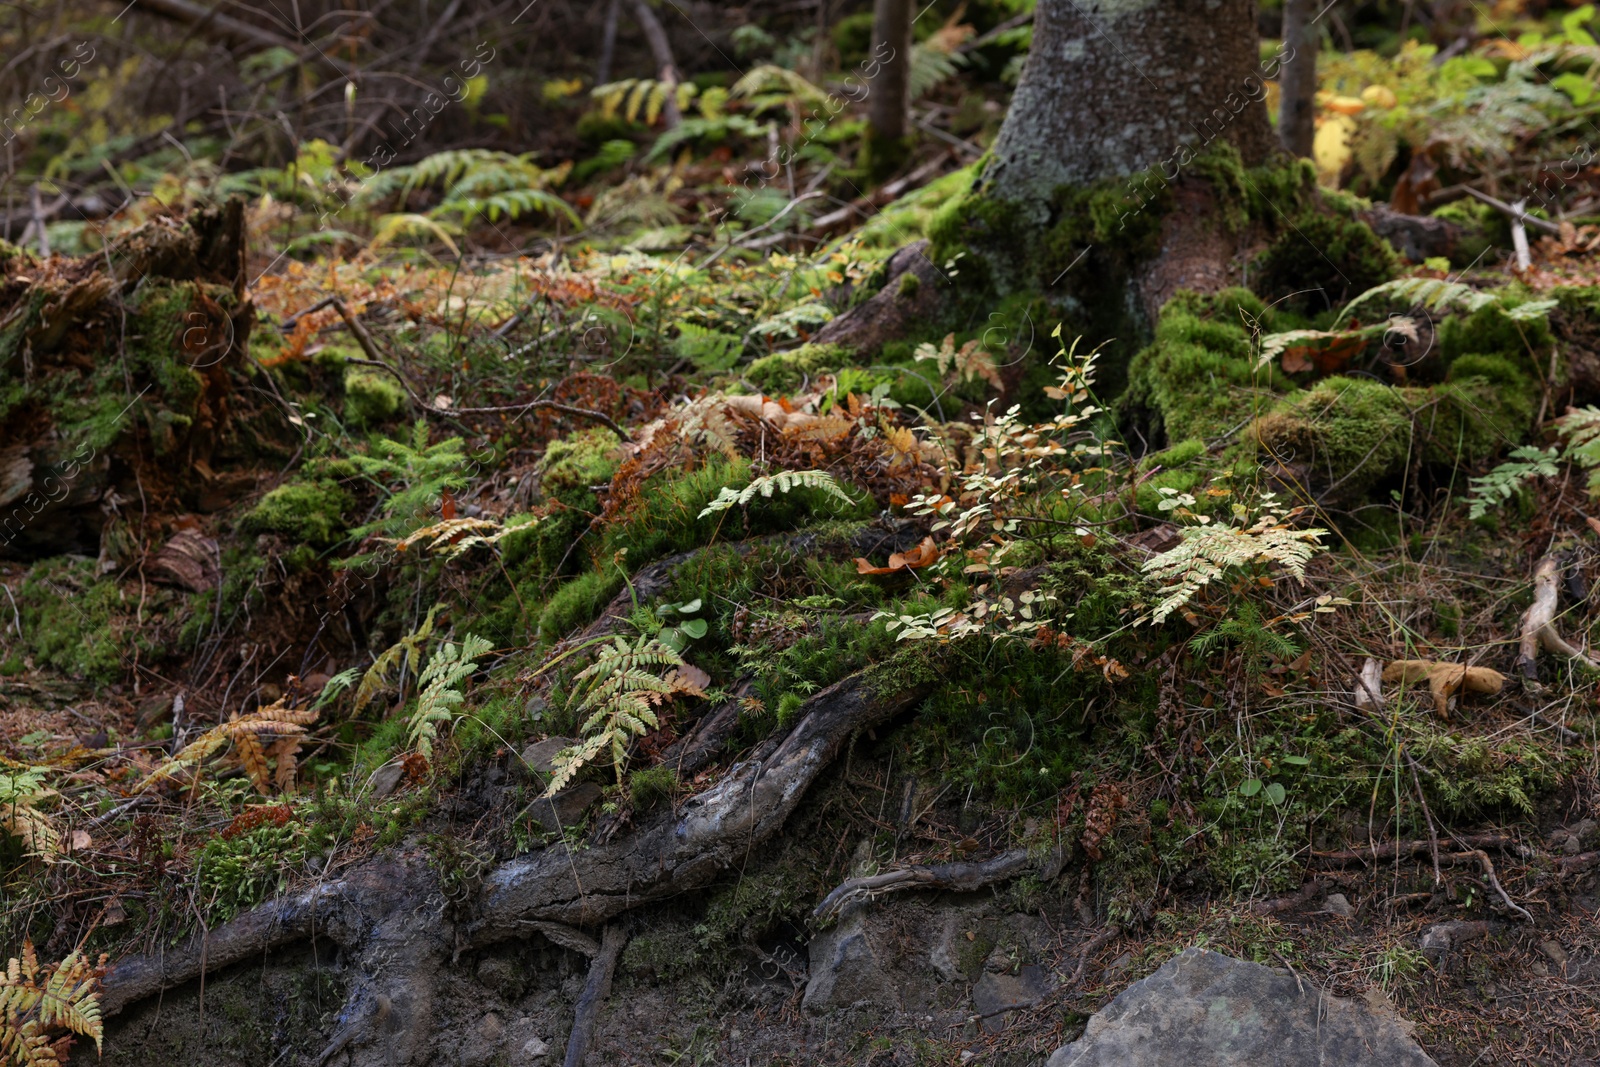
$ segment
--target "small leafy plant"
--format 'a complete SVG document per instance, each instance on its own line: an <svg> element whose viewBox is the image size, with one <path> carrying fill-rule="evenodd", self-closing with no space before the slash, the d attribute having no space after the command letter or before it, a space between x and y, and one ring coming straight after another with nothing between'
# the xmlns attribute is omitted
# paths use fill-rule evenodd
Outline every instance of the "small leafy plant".
<svg viewBox="0 0 1600 1067"><path fill-rule="evenodd" d="M433 741L437 738L438 723L449 721L464 698L460 686L478 667L477 659L492 648L491 641L468 633L459 646L447 642L433 654L419 680L422 689L409 720L409 742L426 758L431 758Z"/></svg>

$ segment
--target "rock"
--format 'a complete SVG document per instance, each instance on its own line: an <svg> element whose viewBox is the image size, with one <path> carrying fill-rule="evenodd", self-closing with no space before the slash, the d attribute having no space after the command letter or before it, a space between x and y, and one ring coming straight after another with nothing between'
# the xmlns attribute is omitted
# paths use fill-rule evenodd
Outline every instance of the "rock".
<svg viewBox="0 0 1600 1067"><path fill-rule="evenodd" d="M1045 1067L1235 1067L1240 1064L1264 1067L1431 1067L1436 1063L1410 1038L1409 1024L1365 1004L1329 996L1309 984L1304 987L1291 975L1193 947L1168 962L1153 975L1130 986L1090 1020L1083 1037L1051 1055Z"/></svg>
<svg viewBox="0 0 1600 1067"><path fill-rule="evenodd" d="M1324 911L1341 918L1351 918L1354 914L1354 908L1343 893L1331 893L1324 899Z"/></svg>
<svg viewBox="0 0 1600 1067"><path fill-rule="evenodd" d="M520 1049L520 1062L531 1064L542 1060L549 1054L549 1045L539 1037L535 1036L529 1039Z"/></svg>
<svg viewBox="0 0 1600 1067"><path fill-rule="evenodd" d="M372 799L378 799L386 796L394 791L404 775L403 765L398 761L391 761L378 768L369 779L370 795Z"/></svg>
<svg viewBox="0 0 1600 1067"><path fill-rule="evenodd" d="M559 833L577 824L588 810L602 799L603 793L600 787L593 783L585 782L570 787L549 798L538 798L530 808L530 814L548 833Z"/></svg>
<svg viewBox="0 0 1600 1067"><path fill-rule="evenodd" d="M524 770L542 782L546 782L553 773L553 760L556 754L575 743L572 739L563 737L551 737L530 745L523 749L521 756Z"/></svg>
<svg viewBox="0 0 1600 1067"><path fill-rule="evenodd" d="M1540 943L1538 947L1540 952L1546 956L1550 961L1558 967L1564 967L1568 960L1568 954L1560 944L1552 940L1547 940Z"/></svg>
<svg viewBox="0 0 1600 1067"><path fill-rule="evenodd" d="M897 1010L901 1004L897 978L886 969L869 936L863 907L847 911L837 925L814 938L809 945L809 976L802 1002L803 1009L808 1013L819 1014L865 1002L880 1010Z"/></svg>
<svg viewBox="0 0 1600 1067"><path fill-rule="evenodd" d="M1125 952L1108 964L1102 973L1101 980L1102 984L1114 984L1120 981L1123 977L1133 966L1134 958L1131 952Z"/></svg>
<svg viewBox="0 0 1600 1067"><path fill-rule="evenodd" d="M497 1014L491 1012L484 1015L473 1029L464 1036L459 1048L459 1062L466 1067L485 1067L498 1058L505 1039L505 1025Z"/></svg>
<svg viewBox="0 0 1600 1067"><path fill-rule="evenodd" d="M1029 1007L1041 1001L1050 989L1044 968L1034 965L1021 967L1018 975L985 972L975 985L972 992L973 1005L984 1029L992 1034L1004 1029L1010 1010Z"/></svg>

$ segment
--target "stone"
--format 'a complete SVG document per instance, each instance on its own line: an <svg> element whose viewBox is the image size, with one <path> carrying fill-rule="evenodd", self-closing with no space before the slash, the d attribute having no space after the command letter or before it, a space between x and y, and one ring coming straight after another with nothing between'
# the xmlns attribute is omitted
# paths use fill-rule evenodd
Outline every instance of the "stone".
<svg viewBox="0 0 1600 1067"><path fill-rule="evenodd" d="M1540 952L1546 956L1550 961L1558 967L1564 967L1568 960L1568 954L1561 945L1553 940L1547 940L1540 943L1538 947Z"/></svg>
<svg viewBox="0 0 1600 1067"><path fill-rule="evenodd" d="M554 771L553 760L555 755L574 744L573 739L562 737L551 737L525 747L521 754L523 769L541 782L547 782Z"/></svg>
<svg viewBox="0 0 1600 1067"><path fill-rule="evenodd" d="M1354 914L1354 909L1346 896L1341 893L1331 893L1324 899L1324 910L1330 914L1343 918L1351 918Z"/></svg>
<svg viewBox="0 0 1600 1067"><path fill-rule="evenodd" d="M808 946L809 976L802 1002L803 1009L810 1014L821 1014L865 1002L877 1009L900 1009L900 995L896 977L887 970L869 936L863 908L846 911L836 926L817 935Z"/></svg>
<svg viewBox="0 0 1600 1067"><path fill-rule="evenodd" d="M549 1054L549 1044L536 1035L524 1043L520 1050L521 1062L530 1064L544 1059Z"/></svg>
<svg viewBox="0 0 1600 1067"><path fill-rule="evenodd" d="M464 1036L459 1049L459 1062L465 1067L486 1067L498 1057L505 1038L505 1024L496 1013L491 1012L484 1015L473 1029Z"/></svg>
<svg viewBox="0 0 1600 1067"><path fill-rule="evenodd" d="M549 798L541 797L530 806L530 814L548 833L560 833L578 823L592 806L600 802L603 796L601 788L597 784L585 782L570 787Z"/></svg>
<svg viewBox="0 0 1600 1067"><path fill-rule="evenodd" d="M996 1033L1004 1028L1011 1010L1033 1006L1045 997L1050 989L1044 968L1034 965L1021 967L1017 975L985 972L974 986L972 993L973 1006L982 1026L987 1032Z"/></svg>
<svg viewBox="0 0 1600 1067"><path fill-rule="evenodd" d="M1410 1025L1389 1012L1327 994L1287 973L1193 947L1170 960L1151 976L1131 985L1091 1019L1081 1039L1054 1052L1045 1067L1231 1067L1437 1067L1411 1037Z"/></svg>
<svg viewBox="0 0 1600 1067"><path fill-rule="evenodd" d="M397 760L385 764L376 770L369 779L370 797L375 800L386 796L396 789L404 774L404 766Z"/></svg>

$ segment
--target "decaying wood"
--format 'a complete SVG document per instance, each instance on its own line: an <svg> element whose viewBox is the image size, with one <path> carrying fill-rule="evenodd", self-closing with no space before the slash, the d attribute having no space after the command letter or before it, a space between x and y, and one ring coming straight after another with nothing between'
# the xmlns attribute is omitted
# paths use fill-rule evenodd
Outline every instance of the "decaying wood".
<svg viewBox="0 0 1600 1067"><path fill-rule="evenodd" d="M1539 560L1534 569L1534 600L1521 619L1518 667L1529 682L1538 682L1537 657L1540 649L1575 660L1592 669L1600 670L1600 665L1561 637L1554 624L1559 605L1561 562L1556 556L1546 555Z"/></svg>
<svg viewBox="0 0 1600 1067"><path fill-rule="evenodd" d="M594 1034L600 1005L608 997L616 964L627 939L626 929L623 924L617 923L606 927L599 951L594 955L584 988L576 1003L573 1028L567 1046L563 1067L582 1067Z"/></svg>
<svg viewBox="0 0 1600 1067"><path fill-rule="evenodd" d="M1041 860L1035 860L1026 849L1013 849L981 862L956 862L934 865L916 865L847 880L829 893L813 912L813 919L825 922L836 917L852 901L883 896L910 889L936 889L970 892L1038 869L1047 880L1059 873L1064 857L1060 849L1053 850Z"/></svg>

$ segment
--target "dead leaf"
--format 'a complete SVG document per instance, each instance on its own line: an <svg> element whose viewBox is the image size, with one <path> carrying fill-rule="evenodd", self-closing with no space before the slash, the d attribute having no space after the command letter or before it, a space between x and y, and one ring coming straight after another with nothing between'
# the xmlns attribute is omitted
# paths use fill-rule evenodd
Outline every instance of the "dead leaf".
<svg viewBox="0 0 1600 1067"><path fill-rule="evenodd" d="M941 557L942 553L931 537L925 537L917 546L905 553L896 552L890 555L887 566L877 567L864 558L855 558L859 575L884 575L896 573L903 570L913 570L925 567L935 562Z"/></svg>

